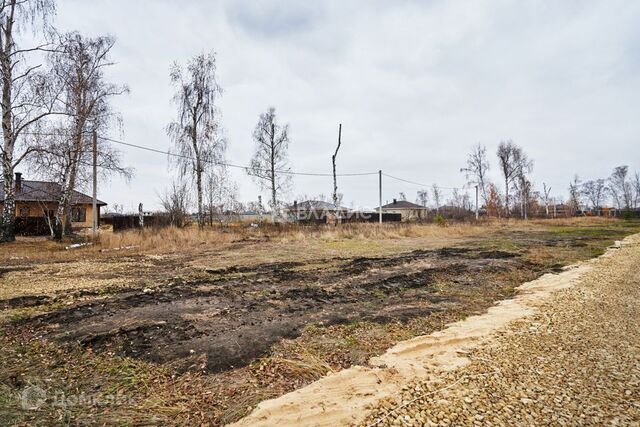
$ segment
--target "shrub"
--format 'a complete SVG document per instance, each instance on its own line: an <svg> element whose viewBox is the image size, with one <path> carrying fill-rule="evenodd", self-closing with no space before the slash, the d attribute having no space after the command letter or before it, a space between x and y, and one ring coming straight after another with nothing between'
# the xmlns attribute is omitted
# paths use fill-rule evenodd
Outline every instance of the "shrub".
<svg viewBox="0 0 640 427"><path fill-rule="evenodd" d="M447 220L444 216L440 215L438 215L434 218L434 222L439 226L444 227L448 225L448 221Z"/></svg>

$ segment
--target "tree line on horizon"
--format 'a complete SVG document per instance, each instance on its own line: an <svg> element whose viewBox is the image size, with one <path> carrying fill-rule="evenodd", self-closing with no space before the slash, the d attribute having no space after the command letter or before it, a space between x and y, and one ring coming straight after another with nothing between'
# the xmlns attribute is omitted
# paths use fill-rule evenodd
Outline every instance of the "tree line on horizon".
<svg viewBox="0 0 640 427"><path fill-rule="evenodd" d="M568 186L568 200L551 196L551 187L543 182L541 190L536 190L529 176L533 169L533 162L526 154L523 149L510 140L500 142L496 154L498 167L502 180L503 187L488 178L490 163L485 145L477 144L468 155L465 166L459 170L464 173L469 187L478 186L479 192L480 204L487 215L497 217L511 217L515 211L520 217L527 218L530 212L537 212L542 208L547 217L551 216L553 206L560 205L568 211L564 214L572 216L579 212L599 215L610 201L617 211L629 211L640 207L640 172L636 172L632 175L627 165L616 166L609 177L590 179L583 181L575 174ZM425 202L425 189L418 192L417 200ZM431 191L435 199L438 192L436 185Z"/></svg>

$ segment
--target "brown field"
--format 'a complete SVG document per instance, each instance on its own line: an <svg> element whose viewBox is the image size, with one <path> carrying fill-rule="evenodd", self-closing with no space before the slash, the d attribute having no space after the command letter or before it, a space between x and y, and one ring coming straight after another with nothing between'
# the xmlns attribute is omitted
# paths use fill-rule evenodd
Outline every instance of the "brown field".
<svg viewBox="0 0 640 427"><path fill-rule="evenodd" d="M104 233L92 245L66 251L63 245L47 241L21 241L0 247L0 424L130 424L134 425L203 424L218 425L238 419L260 401L296 389L330 372L365 362L397 342L442 328L445 324L485 310L497 300L511 297L519 284L572 263L596 256L614 241L640 230L640 222L584 218L568 220L489 222L473 225L363 225L305 228L293 227L254 229L238 226L204 230L174 229ZM37 409L23 410L20 398L31 385L44 390L47 398Z"/></svg>

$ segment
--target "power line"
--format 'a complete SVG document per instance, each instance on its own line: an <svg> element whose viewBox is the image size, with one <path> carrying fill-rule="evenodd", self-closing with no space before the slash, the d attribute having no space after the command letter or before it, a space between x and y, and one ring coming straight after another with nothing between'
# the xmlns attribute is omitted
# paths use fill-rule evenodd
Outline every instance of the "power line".
<svg viewBox="0 0 640 427"><path fill-rule="evenodd" d="M407 183L415 185L426 188L431 187L431 185L417 182L393 176L383 172L382 175L386 176L386 177L390 178ZM436 184L439 189L458 190L464 190L464 188L456 187L446 187L440 186Z"/></svg>
<svg viewBox="0 0 640 427"><path fill-rule="evenodd" d="M164 151L140 145L134 144L105 137L98 137L104 140L123 145L149 151L176 157L183 158L195 161L193 157L170 152L171 151ZM334 174L326 173L299 172L280 170L276 170L275 172L284 174L308 176L332 176ZM241 169L249 171L252 169L250 167L224 162L220 162L210 161L209 163ZM378 172L365 172L363 173L349 173L337 174L337 176L357 176L374 175Z"/></svg>
<svg viewBox="0 0 640 427"><path fill-rule="evenodd" d="M191 156L184 155L141 145L131 143L102 136L98 136L100 139L114 143L155 153L195 161L196 159ZM275 172L283 174L303 176L312 176L331 177L334 175L330 173L298 172L285 170L276 170ZM382 175L395 180L415 185L426 188L431 187L431 184L425 184L395 176L382 172ZM225 162L208 161L206 163L240 169L250 172L251 167ZM341 173L335 175L340 177L363 176L378 175L380 172L362 172L360 173ZM25 132L25 134L44 136L57 136L61 134L57 133L29 133ZM438 186L439 189L452 190L464 190L464 188L456 187L450 187ZM266 169L260 169L263 171L269 171Z"/></svg>
<svg viewBox="0 0 640 427"><path fill-rule="evenodd" d="M141 145L126 142L103 136L99 136L100 139L114 143L164 155L195 161L196 159L191 156L184 155L161 150ZM287 170L276 170L275 172L283 174L303 176L316 176L331 177L334 175L330 173L298 172ZM240 169L250 172L253 168L236 164L226 162L206 161L206 163ZM336 174L336 176L346 177L353 176L358 176L377 175L379 172L363 172L361 173L346 173ZM25 134L40 136L59 136L59 133L38 133L34 132L30 133L25 132ZM266 169L259 169L263 171L271 171Z"/></svg>

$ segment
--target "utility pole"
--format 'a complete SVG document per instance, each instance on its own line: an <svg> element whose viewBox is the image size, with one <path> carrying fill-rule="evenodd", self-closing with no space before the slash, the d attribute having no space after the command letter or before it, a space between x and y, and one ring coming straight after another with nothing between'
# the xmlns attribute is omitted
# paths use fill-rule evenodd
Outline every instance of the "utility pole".
<svg viewBox="0 0 640 427"><path fill-rule="evenodd" d="M479 192L478 185L476 185L475 188L475 195L476 203L475 210L475 214L476 222L479 218Z"/></svg>
<svg viewBox="0 0 640 427"><path fill-rule="evenodd" d="M379 170L379 222L381 225L383 221L382 218L382 172L383 171Z"/></svg>
<svg viewBox="0 0 640 427"><path fill-rule="evenodd" d="M92 225L92 229L94 236L97 232L98 224L97 199L97 132L94 128L92 137L93 151L93 189L92 198L93 196L92 205L92 219L93 217Z"/></svg>

